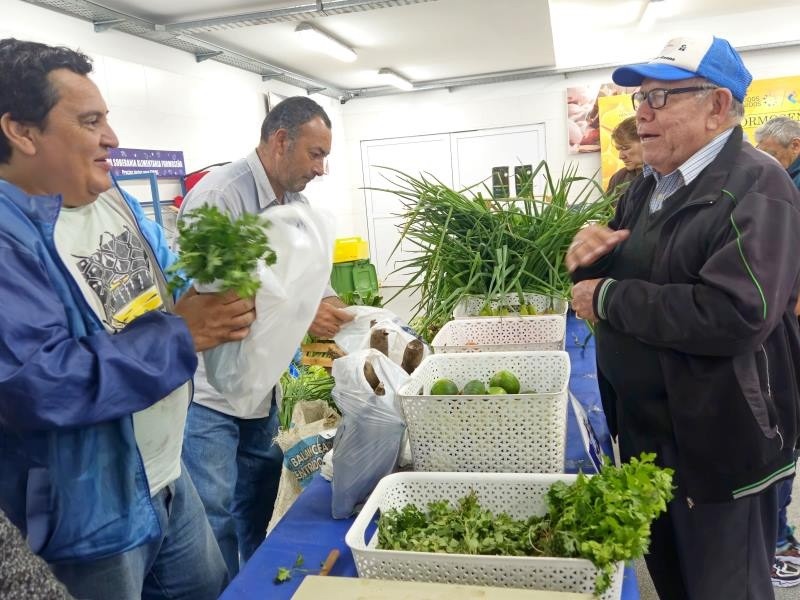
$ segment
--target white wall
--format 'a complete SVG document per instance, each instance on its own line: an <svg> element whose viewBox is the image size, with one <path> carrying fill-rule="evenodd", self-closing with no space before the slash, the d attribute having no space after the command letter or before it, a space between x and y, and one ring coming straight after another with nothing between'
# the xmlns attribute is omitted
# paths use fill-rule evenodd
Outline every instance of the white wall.
<svg viewBox="0 0 800 600"><path fill-rule="evenodd" d="M188 172L213 163L235 160L244 156L256 146L265 112L263 95L270 91L285 96L305 94L304 90L278 82L262 82L260 76L212 61L197 63L193 55L113 30L99 34L94 32L92 24L17 0L3 0L3 17L0 21L0 37L12 37L81 49L93 58L95 70L92 76L102 92L110 110L109 119L124 147L183 151ZM330 199L343 197L347 188L339 167L340 141L335 137L331 160L333 174L308 188L308 195L313 203L330 203ZM313 96L329 113L336 133L341 131L340 103L324 96ZM125 187L143 200L150 200L149 186L126 183ZM178 184L160 184L161 199L170 198L179 192Z"/></svg>
<svg viewBox="0 0 800 600"><path fill-rule="evenodd" d="M189 171L218 161L235 160L255 147L264 113L263 94L269 91L285 96L306 92L277 82L262 82L259 76L211 61L197 63L190 54L112 30L97 35L91 24L16 0L3 0L3 18L0 22L0 37L10 36L81 48L95 59L97 81L111 109L110 119L125 147L183 150ZM357 235L367 237L360 150L361 140L468 130L543 122L546 127L547 159L556 170L567 161L577 162L581 174L593 175L599 167L599 154L567 155L565 88L610 80L610 69L590 72L546 77L517 82L353 100L344 105L324 96L313 96L328 111L333 123L333 144L328 175L309 184L307 194L313 203L336 212L338 237ZM757 79L800 74L800 47L746 53L744 59ZM723 32L736 44L756 43L743 33ZM770 18L771 26L785 27L783 19Z"/></svg>
<svg viewBox="0 0 800 600"><path fill-rule="evenodd" d="M592 177L600 167L600 153L567 155L566 104L566 87L603 83L611 80L611 69L587 72L556 75L523 81L455 89L450 92L444 90L351 100L343 108L346 154L352 187L349 206L342 205L341 223L352 222L352 233L366 238L367 226L364 194L358 187L363 185L360 144L362 140L377 139L529 124L543 122L546 127L546 154L552 170L556 172L567 163L577 164L579 174ZM800 46L743 53L743 58L755 79L800 75Z"/></svg>

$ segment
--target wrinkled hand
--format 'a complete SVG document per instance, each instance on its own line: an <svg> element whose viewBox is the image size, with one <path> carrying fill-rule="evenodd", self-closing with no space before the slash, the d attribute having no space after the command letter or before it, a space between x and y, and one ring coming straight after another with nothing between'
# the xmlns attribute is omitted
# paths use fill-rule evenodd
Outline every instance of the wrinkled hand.
<svg viewBox="0 0 800 600"><path fill-rule="evenodd" d="M591 279L579 282L572 287L572 307L578 318L583 319L591 323L595 323L598 319L593 307L593 299L596 288L602 280L600 279Z"/></svg>
<svg viewBox="0 0 800 600"><path fill-rule="evenodd" d="M630 230L613 230L605 226L591 225L579 231L576 235L569 247L565 259L565 263L569 271L572 272L579 267L584 267L591 264L601 257L607 254L630 235Z"/></svg>
<svg viewBox="0 0 800 600"><path fill-rule="evenodd" d="M197 352L209 349L226 342L240 340L246 337L250 330L250 325L256 320L254 299L242 299L233 291L221 293L209 293L199 294L192 286L176 303L174 312L185 320L193 339Z"/></svg>
<svg viewBox="0 0 800 600"><path fill-rule="evenodd" d="M344 324L353 320L353 315L340 308L337 307L330 303L323 300L320 304L315 317L309 328L309 332L312 336L324 339L332 339L339 331Z"/></svg>

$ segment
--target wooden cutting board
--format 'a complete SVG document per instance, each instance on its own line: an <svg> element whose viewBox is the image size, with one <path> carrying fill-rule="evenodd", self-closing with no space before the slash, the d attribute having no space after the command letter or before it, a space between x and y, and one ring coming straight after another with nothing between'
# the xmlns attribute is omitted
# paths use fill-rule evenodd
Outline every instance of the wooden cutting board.
<svg viewBox="0 0 800 600"><path fill-rule="evenodd" d="M322 597L326 600L591 600L592 596L588 594L490 587L414 582L408 582L341 577L306 576L293 597L293 600L318 600Z"/></svg>

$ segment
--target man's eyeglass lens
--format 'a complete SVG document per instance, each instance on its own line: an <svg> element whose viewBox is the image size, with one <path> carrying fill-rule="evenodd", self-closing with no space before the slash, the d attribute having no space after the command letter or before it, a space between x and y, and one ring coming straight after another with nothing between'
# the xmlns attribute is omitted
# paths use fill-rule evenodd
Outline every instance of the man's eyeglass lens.
<svg viewBox="0 0 800 600"><path fill-rule="evenodd" d="M651 109L659 109L665 106L669 95L700 91L715 88L708 86L692 86L687 87L667 89L663 88L656 88L652 89L647 92L639 91L633 93L631 97L634 110L637 110L646 99Z"/></svg>

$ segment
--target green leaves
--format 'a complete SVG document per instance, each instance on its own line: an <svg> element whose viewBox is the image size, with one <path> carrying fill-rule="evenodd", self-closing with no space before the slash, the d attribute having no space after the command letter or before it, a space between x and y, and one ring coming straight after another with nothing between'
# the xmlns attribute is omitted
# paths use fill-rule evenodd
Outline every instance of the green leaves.
<svg viewBox="0 0 800 600"><path fill-rule="evenodd" d="M378 546L383 549L488 555L573 557L590 559L599 570L595 591L599 595L609 588L617 561L637 559L646 552L650 537L650 523L664 510L672 495L672 470L660 468L654 464L655 454L644 454L617 469L606 459L599 475L588 477L581 474L573 484L558 482L552 485L547 494L548 513L542 517L533 516L525 520L516 520L503 513L496 515L480 507L474 490L454 507L447 501L430 502L426 512L410 504L401 509L382 512L378 522Z"/></svg>
<svg viewBox="0 0 800 600"><path fill-rule="evenodd" d="M553 548L560 556L589 558L601 569L597 586L608 586L613 572L613 562L637 558L646 552L650 537L650 524L665 508L672 495L672 470L661 468L654 464L655 454L643 454L639 459L633 458L619 469L613 467L606 461L599 475L590 478L581 474L574 484L555 483L548 493L549 512L553 523L556 543Z"/></svg>
<svg viewBox="0 0 800 600"><path fill-rule="evenodd" d="M287 431L291 426L292 415L295 404L300 401L315 400L324 400L339 413L338 408L332 398L331 393L335 383L333 377L329 375L323 367L298 365L298 377L291 376L287 371L281 376L280 383L282 387L282 402L279 417L280 428Z"/></svg>
<svg viewBox="0 0 800 600"><path fill-rule="evenodd" d="M170 287L174 290L185 286L190 278L205 284L220 281L220 291L234 290L242 298L253 297L261 284L254 273L259 259L263 259L268 266L275 263L276 255L269 246L265 230L270 223L257 215L246 213L236 220L213 206L203 206L187 213L178 223L178 241L180 252L178 260L166 270L170 277Z"/></svg>
<svg viewBox="0 0 800 600"><path fill-rule="evenodd" d="M306 573L310 571L301 568L304 563L304 558L302 554L298 553L292 568L282 567L278 567L276 575L273 580L275 584L284 583L292 578L293 573L298 572Z"/></svg>

